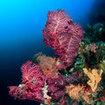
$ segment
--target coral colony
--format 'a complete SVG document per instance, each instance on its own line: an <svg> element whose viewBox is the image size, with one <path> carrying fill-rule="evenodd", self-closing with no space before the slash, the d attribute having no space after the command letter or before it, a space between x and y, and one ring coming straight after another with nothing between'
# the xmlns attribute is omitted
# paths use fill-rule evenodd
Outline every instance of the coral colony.
<svg viewBox="0 0 105 105"><path fill-rule="evenodd" d="M57 9L59 10L53 11L49 11L47 16L48 20L47 21L44 30L43 28L43 33L44 43L52 48L57 56L55 57L46 56L46 55L40 53L35 55L34 60L30 61L28 61L22 65L21 69L22 73L22 82L17 86L10 86L9 89L9 94L17 99L22 100L28 99L29 100L33 100L38 102L42 105L82 105L80 104L87 105L89 104L94 105L98 105L105 104L105 82L104 84L105 78L104 79L105 71L105 43L99 40L95 41L95 42L91 39L94 38L91 34L92 33L94 34L98 29L100 30L100 27L98 27L101 23L97 25L97 30L96 29L92 30L92 26L88 26L85 32L83 30L80 25L77 24L73 22L73 21L69 15L63 10ZM101 26L101 31L97 31L97 35L101 35L104 29ZM89 40L88 36L90 35L92 36ZM84 38L83 36L84 33Z"/></svg>

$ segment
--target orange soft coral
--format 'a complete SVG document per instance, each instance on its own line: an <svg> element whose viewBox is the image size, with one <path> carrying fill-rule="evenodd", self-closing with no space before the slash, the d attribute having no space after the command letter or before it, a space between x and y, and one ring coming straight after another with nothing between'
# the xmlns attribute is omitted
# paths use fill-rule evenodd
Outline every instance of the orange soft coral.
<svg viewBox="0 0 105 105"><path fill-rule="evenodd" d="M75 100L75 99L79 100L80 96L79 97L79 92L82 90L83 86L70 84L71 85L66 86L66 92L70 97L71 99Z"/></svg>
<svg viewBox="0 0 105 105"><path fill-rule="evenodd" d="M93 102L94 101L90 98L91 94L91 90L90 92L91 88L90 90L86 88L86 87L82 85L83 86L77 85L69 84L71 85L66 86L66 92L69 96L70 98L74 100L77 99L79 102L82 97L88 104L92 104Z"/></svg>
<svg viewBox="0 0 105 105"><path fill-rule="evenodd" d="M55 58L45 56L45 55L41 56L38 56L37 59L41 69L44 74L48 77L57 77L58 76L58 72L57 65L59 65L59 61L58 63Z"/></svg>
<svg viewBox="0 0 105 105"><path fill-rule="evenodd" d="M88 76L90 80L86 83L91 87L91 88L93 92L95 92L99 83L101 80L101 76L103 72L102 68L100 71L100 72L99 74L97 69L92 69L90 73L89 69L88 71L87 68L83 68L84 73Z"/></svg>

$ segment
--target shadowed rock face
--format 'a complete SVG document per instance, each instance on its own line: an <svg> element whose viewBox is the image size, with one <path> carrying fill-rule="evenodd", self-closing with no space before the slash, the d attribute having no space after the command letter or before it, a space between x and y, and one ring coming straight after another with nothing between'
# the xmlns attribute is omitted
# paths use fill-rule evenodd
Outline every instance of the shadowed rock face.
<svg viewBox="0 0 105 105"><path fill-rule="evenodd" d="M105 0L96 0L90 14L90 24L95 24L99 22L101 22L105 24Z"/></svg>

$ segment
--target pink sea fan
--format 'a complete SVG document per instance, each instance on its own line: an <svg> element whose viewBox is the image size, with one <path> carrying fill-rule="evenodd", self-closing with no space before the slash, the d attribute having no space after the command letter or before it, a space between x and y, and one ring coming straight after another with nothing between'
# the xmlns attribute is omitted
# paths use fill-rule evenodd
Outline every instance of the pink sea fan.
<svg viewBox="0 0 105 105"><path fill-rule="evenodd" d="M69 16L64 10L59 10L59 9L56 11L49 11L47 16L48 20L46 23L45 28L44 30L43 28L43 32L44 42L47 46L48 45L55 50L55 53L58 54L61 60L62 62L63 60L63 64L67 67L72 65L74 61L74 59L77 55L77 51L79 44L81 41L83 36L83 32L82 27L75 23L74 24L71 18Z"/></svg>
<svg viewBox="0 0 105 105"><path fill-rule="evenodd" d="M20 100L26 100L24 99L32 100L40 102L44 102L44 99L42 95L42 88L34 85L32 88L32 84L30 89L30 85L22 84L18 85L20 86L12 86L8 87L10 88L9 94L13 97L18 98Z"/></svg>
<svg viewBox="0 0 105 105"><path fill-rule="evenodd" d="M52 100L57 101L64 95L64 90L66 83L66 77L61 75L58 76L60 77L54 78L50 78L47 80L48 88L48 92L49 94L52 98Z"/></svg>
<svg viewBox="0 0 105 105"><path fill-rule="evenodd" d="M27 61L26 63L22 65L21 69L22 73L22 82L24 83L28 83L29 81L29 83L33 82L35 84L39 86L43 86L45 82L45 75L42 74L40 69L39 65L34 64L33 65L31 61Z"/></svg>
<svg viewBox="0 0 105 105"><path fill-rule="evenodd" d="M24 100L27 98L27 91L25 91L23 92L22 88L20 88L16 86L10 86L9 89L10 89L9 94L13 97ZM23 87L22 85L23 89L25 88Z"/></svg>
<svg viewBox="0 0 105 105"><path fill-rule="evenodd" d="M23 64L21 68L22 72L22 81L20 85L18 86L12 86L8 87L10 88L9 94L14 97L22 100L26 99L31 100L37 101L40 102L44 102L44 100L42 92L42 88L45 84L45 79L46 77L41 73L40 68L38 65L34 64L33 65L31 61L28 61L24 64Z"/></svg>

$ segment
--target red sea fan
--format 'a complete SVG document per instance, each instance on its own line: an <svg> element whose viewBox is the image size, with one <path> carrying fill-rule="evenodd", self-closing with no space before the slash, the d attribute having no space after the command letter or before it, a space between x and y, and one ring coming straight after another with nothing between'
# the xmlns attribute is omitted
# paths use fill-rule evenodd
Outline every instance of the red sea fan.
<svg viewBox="0 0 105 105"><path fill-rule="evenodd" d="M37 85L40 86L44 86L45 81L45 77L41 72L39 65L34 64L33 65L31 61L27 61L26 63L22 65L21 69L22 73L22 82L24 83L28 83L26 82L32 83L32 82Z"/></svg>
<svg viewBox="0 0 105 105"><path fill-rule="evenodd" d="M60 76L56 78L50 78L47 80L48 88L48 92L52 99L52 100L57 101L64 95L64 90L66 83L66 77L62 75L58 75Z"/></svg>
<svg viewBox="0 0 105 105"><path fill-rule="evenodd" d="M43 35L44 37L48 37L48 36L52 38L56 37L61 33L65 31L67 31L63 29L66 28L68 26L68 22L71 22L72 20L64 10L59 10L59 9L56 11L49 11L47 16L48 20L46 24L45 29L42 31L44 32Z"/></svg>
<svg viewBox="0 0 105 105"><path fill-rule="evenodd" d="M59 10L59 9L56 11L52 11L48 12L47 19L48 17L48 20L45 26L45 29L43 31L44 43L54 49L56 54L58 54L61 60L62 62L63 60L63 64L67 67L72 65L74 61L74 59L77 55L77 51L79 44L81 41L83 36L83 32L82 27L75 23L74 24L72 20L64 10Z"/></svg>
<svg viewBox="0 0 105 105"><path fill-rule="evenodd" d="M23 93L22 87L24 90L24 86L21 85L22 88L15 86L10 86L9 89L10 89L9 94L13 97L23 100L27 99L27 91L24 91Z"/></svg>
<svg viewBox="0 0 105 105"><path fill-rule="evenodd" d="M42 88L34 85L31 85L21 84L18 86L11 86L9 87L10 89L9 93L11 96L16 98L17 99L21 100L25 100L25 99L37 101L42 103L43 101L44 103L44 99L42 95Z"/></svg>
<svg viewBox="0 0 105 105"><path fill-rule="evenodd" d="M31 61L28 61L24 64L23 64L21 68L22 72L22 81L20 85L18 86L12 86L8 87L10 88L9 94L14 97L22 100L26 99L31 100L37 101L40 102L44 102L43 94L42 93L42 89L45 84L45 76L41 73L40 68L38 65L34 64L33 65Z"/></svg>

